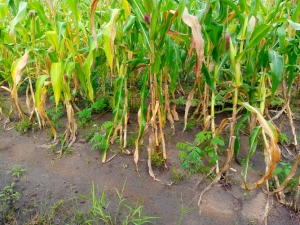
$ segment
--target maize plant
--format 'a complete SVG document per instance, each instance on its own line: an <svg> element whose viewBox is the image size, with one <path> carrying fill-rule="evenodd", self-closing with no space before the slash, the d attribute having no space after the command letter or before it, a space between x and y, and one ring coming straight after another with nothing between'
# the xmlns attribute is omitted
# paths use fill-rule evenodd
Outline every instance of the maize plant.
<svg viewBox="0 0 300 225"><path fill-rule="evenodd" d="M135 146L132 152L137 172L141 145L145 142L147 146L149 175L157 181L151 166L151 156L155 152L163 156L164 168L168 170L167 155L168 151L165 138L166 127L170 127L172 134L186 130L188 121L194 119L201 129L212 133L212 138L217 137L229 126L229 139L224 164L217 160L215 169L216 177L210 186L224 176L225 182L229 182L228 174L233 159L240 164L239 159L241 128L246 126L249 137L249 151L246 157L242 174L244 188L249 191L273 180L276 187L265 192L278 195L281 202L285 203L283 192L289 182L294 178L299 160L297 156L293 161L294 165L285 180L280 183L274 172L281 157L281 153L278 143L281 127L275 120L287 116L293 137L292 145L297 148L297 137L291 105L293 94L299 86L299 58L300 2L283 0L205 0L181 0L123 0L89 1L85 0L39 1L14 1L0 0L0 88L10 93L12 103L9 115L10 119L21 120L28 116L32 123L38 122L40 129L50 127L56 144L57 131L46 110L49 105L49 99L53 97L56 108L63 104L67 117L67 121L62 142L70 146L75 142L78 129L74 112L90 107L98 100L108 100L112 116L110 121L105 122L101 127L105 129L105 133L95 135L96 145L101 151L102 162L107 162L107 151L117 140L123 152L128 144L128 127L131 110L134 105L138 105L136 120L138 128ZM261 179L251 184L247 183L247 173L250 159L259 144L258 140L262 141L264 158L266 165L265 173ZM215 118L217 114L228 110L231 114L217 125ZM26 107L19 102L20 88L25 86ZM177 114L177 109L180 99L185 105L184 115ZM175 130L175 123L180 120L184 122L182 130ZM215 155L218 156L218 145L211 144ZM296 210L298 194L294 198L293 206ZM280 108L273 116L275 106ZM292 190L300 193L297 187Z"/></svg>

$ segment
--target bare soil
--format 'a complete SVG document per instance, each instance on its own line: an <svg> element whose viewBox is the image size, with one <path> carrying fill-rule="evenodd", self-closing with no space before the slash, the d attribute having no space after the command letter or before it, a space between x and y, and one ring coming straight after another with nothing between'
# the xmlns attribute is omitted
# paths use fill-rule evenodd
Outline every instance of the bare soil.
<svg viewBox="0 0 300 225"><path fill-rule="evenodd" d="M59 158L49 149L41 147L51 141L46 131L30 131L23 135L13 129L8 131L3 129L4 117L0 130L0 190L16 181L16 190L22 195L17 204L15 225L33 221L36 216L47 214L51 208L61 200L66 202L64 215L69 209L86 210L90 207L88 200L81 197L81 195L89 196L91 192L92 182L99 192L105 191L107 198L113 205L117 203L116 189L120 191L125 183L124 197L133 207L137 202L144 206L143 214L158 217L154 220L154 224L174 225L178 223L183 208L187 208L191 211L184 215L181 224L186 225L233 224L265 224L264 217L268 196L259 188L248 193L240 187L242 183L241 174L242 167L232 161L231 182L231 187L225 187L220 184L215 185L204 195L201 205L201 215L199 214L198 199L200 192L212 181L196 173L189 178L185 172L184 180L168 185L174 181L171 166L181 167L178 155L179 149L175 147L177 142L192 142L196 133L200 131L198 127L193 127L191 131L182 133L183 121L182 116L180 121L176 123L176 134L172 136L170 131L166 131L168 165L171 170L153 169L156 175L163 183L155 181L148 174L146 149L141 147L141 159L139 163L139 175L136 171L133 156L120 153L116 144L111 147L113 151L109 151L108 158L115 153L119 153L109 162L103 165L99 151L91 151L92 144L85 141L84 135L90 131L91 127L79 130L77 140L72 147L73 153ZM270 208L268 215L268 224L276 225L289 224L299 224L297 215L292 213L285 207L279 204L274 196L269 196ZM248 171L248 182L254 182L260 178L265 170L264 158L261 149L257 149L256 153L251 159L252 168ZM14 167L14 164L26 169L25 175L18 178L6 173ZM241 157L245 157L249 149L248 144L248 136L242 136ZM108 113L94 120L93 123L102 124L112 116ZM137 127L135 114L131 114L132 118L129 128L132 132ZM61 215L54 219L53 224L67 224ZM221 166L225 158L225 150L221 162ZM133 149L133 145L128 147L129 151ZM285 124L288 128L288 120ZM8 95L1 98L8 98ZM299 127L299 120L296 125ZM13 122L8 125L13 126Z"/></svg>

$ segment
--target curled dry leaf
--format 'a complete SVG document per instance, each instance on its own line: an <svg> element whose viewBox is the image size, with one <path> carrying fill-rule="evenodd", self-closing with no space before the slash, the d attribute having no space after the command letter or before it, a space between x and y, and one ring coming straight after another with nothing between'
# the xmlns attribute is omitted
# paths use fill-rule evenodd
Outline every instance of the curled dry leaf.
<svg viewBox="0 0 300 225"><path fill-rule="evenodd" d="M273 194L277 193L281 191L286 187L289 182L293 177L296 172L297 169L300 162L300 154L298 154L296 161L295 161L293 166L288 175L280 186L275 190L271 192L264 191L268 194Z"/></svg>
<svg viewBox="0 0 300 225"><path fill-rule="evenodd" d="M179 117L177 112L176 109L176 105L175 104L172 106L171 113L173 117L174 121L179 121Z"/></svg>
<svg viewBox="0 0 300 225"><path fill-rule="evenodd" d="M17 90L17 86L20 81L22 77L22 72L26 65L29 59L29 51L26 51L24 55L20 58L13 62L11 70L11 75L14 83L13 86L11 93L11 96L14 101L16 107L19 113L19 116L22 117L22 111L19 105L18 98Z"/></svg>
<svg viewBox="0 0 300 225"><path fill-rule="evenodd" d="M202 36L201 27L196 16L191 16L193 15L189 14L187 8L185 8L183 13L182 15L182 19L184 23L191 27L192 31L192 39L196 49L197 58L196 69L196 75L198 79L200 77L200 73L202 66L203 61L204 63L204 40Z"/></svg>
<svg viewBox="0 0 300 225"><path fill-rule="evenodd" d="M69 148L76 140L77 128L77 124L75 123L74 112L71 104L66 104L66 109L67 113L68 123L67 128L65 132L65 142L68 143Z"/></svg>
<svg viewBox="0 0 300 225"><path fill-rule="evenodd" d="M246 102L245 102L241 104L250 111L256 113L257 117L258 122L259 121L260 125L265 133L269 135L269 139L268 141L265 137L264 139L266 148L265 149L266 153L269 157L269 160L265 163L268 163L267 168L267 170L263 177L258 181L248 186L247 190L251 190L261 186L271 177L276 167L276 166L280 159L281 153L279 146L277 145L278 139L278 135L272 124L266 121L259 111L248 103Z"/></svg>
<svg viewBox="0 0 300 225"><path fill-rule="evenodd" d="M192 102L194 94L194 89L189 93L188 98L186 104L185 110L184 121L184 127L183 131L185 131L187 123L188 113L191 106L192 106Z"/></svg>

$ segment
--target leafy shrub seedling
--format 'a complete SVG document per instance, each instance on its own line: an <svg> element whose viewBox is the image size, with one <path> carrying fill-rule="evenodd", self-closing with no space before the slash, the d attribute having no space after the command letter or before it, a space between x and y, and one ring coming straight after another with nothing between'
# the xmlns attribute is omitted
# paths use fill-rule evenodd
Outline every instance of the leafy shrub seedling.
<svg viewBox="0 0 300 225"><path fill-rule="evenodd" d="M199 132L196 136L194 143L190 143L186 142L186 143L179 142L176 146L184 151L180 151L179 154L180 160L182 164L183 169L185 170L189 169L189 175L190 175L196 172L201 171L202 166L203 168L203 163L202 159L207 157L210 164L211 164L215 165L217 160L218 160L218 156L216 153L214 146L223 146L225 145L223 140L218 136L216 136L211 139L212 135L212 132Z"/></svg>

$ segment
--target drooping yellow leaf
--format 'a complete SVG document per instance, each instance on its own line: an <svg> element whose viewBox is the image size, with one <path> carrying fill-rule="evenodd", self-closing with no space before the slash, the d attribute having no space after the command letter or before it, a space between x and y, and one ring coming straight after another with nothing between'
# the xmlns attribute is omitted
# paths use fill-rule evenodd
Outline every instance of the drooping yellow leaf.
<svg viewBox="0 0 300 225"><path fill-rule="evenodd" d="M281 153L280 149L277 143L278 141L278 136L277 132L274 127L270 122L266 121L259 111L259 110L252 106L248 103L243 101L242 105L248 110L255 113L257 116L257 120L258 120L263 131L264 132L268 135L269 139L267 139L264 134L265 150L267 155L269 156L270 160L267 160L267 170L263 177L258 181L248 186L247 189L250 190L254 189L254 188L262 186L272 175L276 167L276 166L280 159Z"/></svg>
<svg viewBox="0 0 300 225"><path fill-rule="evenodd" d="M125 15L126 20L129 16L131 12L130 7L130 5L127 0L122 0L123 10L124 8L125 14Z"/></svg>
<svg viewBox="0 0 300 225"><path fill-rule="evenodd" d="M11 92L12 97L13 99L17 99L17 86L20 81L22 77L22 72L26 65L29 59L29 51L26 51L24 55L20 58L13 62L11 69L11 75L14 83L13 88L13 89Z"/></svg>

